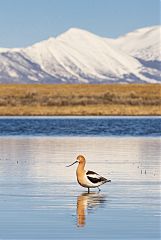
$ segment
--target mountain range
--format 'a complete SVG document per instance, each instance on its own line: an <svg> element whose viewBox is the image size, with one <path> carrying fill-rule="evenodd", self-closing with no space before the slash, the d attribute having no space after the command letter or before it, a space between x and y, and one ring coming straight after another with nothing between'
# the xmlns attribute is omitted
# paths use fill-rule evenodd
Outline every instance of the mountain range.
<svg viewBox="0 0 161 240"><path fill-rule="evenodd" d="M118 38L114 39L101 37L82 29L72 28L65 32L55 38L52 37L46 40L25 48L13 48L15 49L0 48L0 83L161 83L161 26L153 26L136 30Z"/></svg>

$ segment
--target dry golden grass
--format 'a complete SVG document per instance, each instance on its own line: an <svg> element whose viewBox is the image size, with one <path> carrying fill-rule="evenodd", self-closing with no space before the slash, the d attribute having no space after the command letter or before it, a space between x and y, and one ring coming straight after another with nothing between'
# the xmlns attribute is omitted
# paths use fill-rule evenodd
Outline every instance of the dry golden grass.
<svg viewBox="0 0 161 240"><path fill-rule="evenodd" d="M161 115L161 85L157 84L143 84L109 85L56 85L34 84L36 85L13 84L0 84L0 115L50 115Z"/></svg>

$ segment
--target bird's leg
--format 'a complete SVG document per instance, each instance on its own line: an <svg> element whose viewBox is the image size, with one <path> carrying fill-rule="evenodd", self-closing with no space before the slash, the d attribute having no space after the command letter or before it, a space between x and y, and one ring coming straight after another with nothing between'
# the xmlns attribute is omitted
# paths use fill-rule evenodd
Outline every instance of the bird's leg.
<svg viewBox="0 0 161 240"><path fill-rule="evenodd" d="M100 193L101 189L98 187L97 187Z"/></svg>
<svg viewBox="0 0 161 240"><path fill-rule="evenodd" d="M90 193L90 188L88 188L88 193Z"/></svg>

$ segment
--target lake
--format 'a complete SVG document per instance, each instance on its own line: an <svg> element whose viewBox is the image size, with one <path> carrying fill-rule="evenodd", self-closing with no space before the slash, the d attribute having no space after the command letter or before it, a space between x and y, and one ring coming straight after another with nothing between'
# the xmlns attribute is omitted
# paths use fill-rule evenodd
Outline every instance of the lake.
<svg viewBox="0 0 161 240"><path fill-rule="evenodd" d="M12 117L0 118L0 239L79 239L85 240L92 239L140 239L160 239L161 209L160 203L161 185L160 171L161 155L161 118L145 117L139 118L99 117L55 117L33 117ZM112 181L101 186L101 191L94 189L88 194L86 189L78 185L75 174L76 165L66 169L66 165L73 163L79 154L83 154L87 160L86 169L93 170Z"/></svg>

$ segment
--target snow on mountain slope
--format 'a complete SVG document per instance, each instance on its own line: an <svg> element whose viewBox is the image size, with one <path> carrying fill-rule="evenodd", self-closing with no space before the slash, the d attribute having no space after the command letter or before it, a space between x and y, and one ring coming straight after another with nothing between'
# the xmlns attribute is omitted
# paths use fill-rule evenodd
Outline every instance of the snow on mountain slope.
<svg viewBox="0 0 161 240"><path fill-rule="evenodd" d="M139 29L133 32L129 33L114 40L114 43L123 51L135 57L137 57L146 60L160 60L161 62L161 26L155 26L151 27L148 27Z"/></svg>
<svg viewBox="0 0 161 240"><path fill-rule="evenodd" d="M0 53L9 51L9 49L7 48L0 48Z"/></svg>
<svg viewBox="0 0 161 240"><path fill-rule="evenodd" d="M151 82L151 83L160 81L159 76L159 69L150 68L143 63L138 56L134 57L134 44L132 39L139 42L138 37L138 33L134 32L114 40L103 38L81 29L73 28L55 38L49 38L49 39L35 44L27 48L15 49L0 49L0 82L21 82L64 83L62 82L71 83L108 83L115 82L119 83L128 82ZM141 47L148 46L146 51L151 51L147 54L154 54L155 47L156 35L154 32L149 30L149 34L144 32L144 39L142 36L142 41L145 39L146 44L141 43L136 50L137 54L142 51ZM149 43L151 47L148 49ZM127 39L129 39L127 45ZM143 32L142 30L137 30ZM155 59L160 59L156 57Z"/></svg>
<svg viewBox="0 0 161 240"><path fill-rule="evenodd" d="M132 56L138 59L143 66L142 67L142 74L147 77L154 80L161 81L161 26L154 26L152 27L148 27L139 29L133 32L129 33L124 36L120 37L117 39L111 41L114 46L118 49L123 51Z"/></svg>
<svg viewBox="0 0 161 240"><path fill-rule="evenodd" d="M0 53L6 52L10 51L8 52L15 52L19 51L19 48L0 48Z"/></svg>
<svg viewBox="0 0 161 240"><path fill-rule="evenodd" d="M118 50L113 49L104 39L86 31L78 29L71 29L56 38L50 38L49 40L41 42L23 50L23 51L28 57L41 65L42 69L49 73L53 75L61 78L65 80L72 79L76 81L84 82L88 82L89 80L98 81L111 80L111 81L122 78L123 79L125 75L133 74L136 78L140 78L139 72L141 67L141 65L137 60Z"/></svg>
<svg viewBox="0 0 161 240"><path fill-rule="evenodd" d="M20 53L20 51L14 52L10 51L12 52L7 51L0 54L0 82L11 83L13 82L18 83L22 83L42 81L42 82L45 80L49 81L49 82L54 80L56 82L60 83L61 81L57 79L55 79L51 76L42 70L41 68L38 64L34 63L27 58L27 57Z"/></svg>

